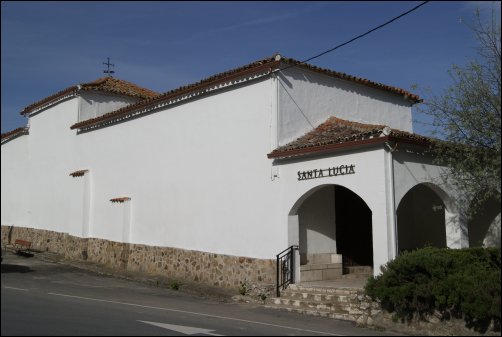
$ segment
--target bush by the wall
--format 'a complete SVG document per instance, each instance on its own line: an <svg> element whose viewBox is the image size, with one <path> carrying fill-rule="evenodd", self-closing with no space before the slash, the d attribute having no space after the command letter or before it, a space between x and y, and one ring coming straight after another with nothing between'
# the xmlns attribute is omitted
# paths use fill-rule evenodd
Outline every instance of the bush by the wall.
<svg viewBox="0 0 502 337"><path fill-rule="evenodd" d="M366 293L374 299L380 300L382 307L388 311L395 312L398 318L409 320L414 317L422 318L429 314L440 312L443 318L456 317L464 317L467 326L481 332L485 332L491 321L496 329L500 330L501 290L501 274L500 270L501 262L501 250L496 248L443 249L428 247L426 248L404 253L382 267L382 274L375 278L370 279L366 287Z"/></svg>

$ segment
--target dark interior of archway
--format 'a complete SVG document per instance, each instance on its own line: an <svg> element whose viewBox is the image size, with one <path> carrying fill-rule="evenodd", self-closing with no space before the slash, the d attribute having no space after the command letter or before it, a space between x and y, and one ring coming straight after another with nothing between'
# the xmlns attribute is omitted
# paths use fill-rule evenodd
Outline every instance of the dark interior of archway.
<svg viewBox="0 0 502 337"><path fill-rule="evenodd" d="M407 192L401 201L397 210L398 240L398 248L399 252L421 248L428 246L442 248L446 247L445 207L440 197L431 189L424 185L417 185Z"/></svg>
<svg viewBox="0 0 502 337"><path fill-rule="evenodd" d="M476 212L472 216L469 220L468 224L469 242L469 247L482 247L484 239L487 237L488 231L491 224L495 218L501 211L501 206L499 201L493 196L488 199L484 201Z"/></svg>
<svg viewBox="0 0 502 337"><path fill-rule="evenodd" d="M335 201L337 249L337 254L342 254L344 262L344 267L349 266L373 266L372 226L372 215L371 211L364 201L357 195L348 189L341 186L335 186Z"/></svg>

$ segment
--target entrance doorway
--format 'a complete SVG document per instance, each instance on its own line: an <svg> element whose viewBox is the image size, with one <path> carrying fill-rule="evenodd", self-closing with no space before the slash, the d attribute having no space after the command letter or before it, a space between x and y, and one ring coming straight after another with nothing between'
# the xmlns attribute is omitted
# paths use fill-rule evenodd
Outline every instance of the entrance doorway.
<svg viewBox="0 0 502 337"><path fill-rule="evenodd" d="M373 266L372 212L363 199L349 189L339 185L324 185L312 189L299 199L289 214L290 220L290 236L295 237L294 231L297 231L301 269L301 281L307 281L322 280L338 278L349 271L348 267L361 266L367 266L368 268L360 270L370 274ZM291 239L290 244L296 244Z"/></svg>
<svg viewBox="0 0 502 337"><path fill-rule="evenodd" d="M371 211L364 201L356 194L347 188L340 186L335 186L335 193L337 198L336 211L336 233L338 245L338 253L343 255L344 268L355 266L373 266L373 252L372 229L372 215Z"/></svg>

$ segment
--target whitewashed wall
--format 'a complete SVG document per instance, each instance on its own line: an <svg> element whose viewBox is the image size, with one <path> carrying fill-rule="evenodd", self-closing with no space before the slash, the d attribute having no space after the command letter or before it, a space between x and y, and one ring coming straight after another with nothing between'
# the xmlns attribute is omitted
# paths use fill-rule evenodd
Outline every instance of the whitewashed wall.
<svg viewBox="0 0 502 337"><path fill-rule="evenodd" d="M393 256L387 247L393 243L387 214L385 152L382 148L361 152L349 152L329 158L309 159L272 166L272 161L265 156L275 145L275 108L277 100L274 78L242 86L237 90L227 90L139 118L81 134L69 129L78 119L78 98L63 102L32 117L29 139L29 153L33 154L28 176L31 187L26 208L31 214L29 222L34 227L86 236L85 222L82 218L88 216L88 236L97 238L261 258L272 258L288 245L288 216L294 204L311 189L326 184L339 184L358 194L372 209L375 270ZM297 182L297 171L327 167L342 164L356 164L356 174ZM84 177L72 178L68 173L84 169L90 170ZM131 201L123 204L109 202L115 197L130 197ZM21 175L14 175L14 180L21 181ZM91 204L89 210L85 209L86 202ZM279 175L272 180L272 173ZM6 219L2 213L2 225Z"/></svg>
<svg viewBox="0 0 502 337"><path fill-rule="evenodd" d="M370 90L354 93L358 85L351 87L309 72L303 79L297 74L280 78L296 102L271 78L224 90L135 119L77 135L70 126L78 121L86 103L79 97L62 102L31 117L30 134L2 145L2 225L25 226L105 239L259 258L272 258L299 237L293 238L288 217L293 207L312 190L321 186L336 184L346 187L361 197L372 210L374 269L377 274L380 266L395 256L392 200L398 202L408 190L419 182L429 181L437 175L438 168L403 152L395 152L393 164L389 166L389 153L381 146L366 150L348 151L328 157L312 157L294 161L274 162L265 156L277 145L277 131L282 142L295 136L286 129L297 128L299 136L311 129L298 114L297 104L310 119L320 123L329 117L335 107L339 117L369 123L387 124L398 129L411 130L411 114L409 106L394 96L382 93L382 102L378 102L379 92ZM332 167L344 164L355 164L355 174L302 181L297 180L297 171ZM88 169L84 177L75 178L68 176L71 172ZM130 197L131 201L124 203L111 203L110 198ZM394 199L390 190L392 167L396 187Z"/></svg>
<svg viewBox="0 0 502 337"><path fill-rule="evenodd" d="M279 114L278 118L279 132L279 145L283 145L305 134L325 121L332 115L340 118L363 123L387 125L397 129L412 132L412 123L411 104L401 96L347 81L334 78L314 72L292 68L279 73Z"/></svg>
<svg viewBox="0 0 502 337"><path fill-rule="evenodd" d="M108 200L115 197L131 197L131 220L130 238L131 242L269 259L277 253L276 241L283 234L273 224L277 222L274 186L270 180L271 161L265 156L271 149L272 89L271 79L250 85L209 96L137 119L75 136L81 148L78 168L88 168L92 176L92 208L90 224L90 236L120 241L122 237L119 229L122 225L122 204L113 204Z"/></svg>
<svg viewBox="0 0 502 337"><path fill-rule="evenodd" d="M396 210L399 206L399 203L408 191L418 184L424 184L433 190L442 200L446 208L445 213L447 246L451 248L457 248L468 247L468 237L467 220L465 212L468 207L468 201L463 197L451 186L450 186L441 178L444 173L445 168L432 164L432 159L430 156L417 154L408 152L403 148L398 147L398 151L394 152L393 156L395 188L395 198Z"/></svg>
<svg viewBox="0 0 502 337"><path fill-rule="evenodd" d="M89 91L83 91L79 93L81 98L79 101L79 121L82 121L101 116L109 112L114 111L131 104L139 101L139 99L131 98L131 97L115 95Z"/></svg>
<svg viewBox="0 0 502 337"><path fill-rule="evenodd" d="M423 183L430 183L435 185L446 193L442 197L449 196L448 200L443 201L446 203L452 202L456 194L454 189L446 184L441 177L444 172L444 168L436 165L432 165L432 157L429 155L416 154L412 152L408 152L403 146L398 146L397 151L393 152L395 181L395 193L396 207L407 192L416 185Z"/></svg>
<svg viewBox="0 0 502 337"><path fill-rule="evenodd" d="M1 146L1 224L8 226L14 225L19 226L30 226L29 199L29 135L23 135L9 141Z"/></svg>
<svg viewBox="0 0 502 337"><path fill-rule="evenodd" d="M271 183L271 161L265 156L273 146L271 141L273 80L268 79L234 90L223 91L140 118L78 135L70 127L78 118L78 98L71 99L45 110L31 118L30 135L24 138L29 141L30 164L23 167L29 167L30 192L19 193L19 197L2 199L2 209L28 194L27 201L10 216L2 211L2 224L25 225L17 214L27 211L31 216L28 221L31 227L84 235L83 220L86 198L90 201L89 218L89 236L118 241L124 241L259 258L272 258L278 251L277 241L284 235L275 224L279 221L276 208L277 185ZM11 173L16 167L8 168L2 159L2 179L8 175L15 187L23 178L23 174ZM12 153L18 149L2 146L2 158L7 151L7 161L20 162ZM82 168L90 171L85 177L73 178L69 174ZM131 201L125 204L109 202L114 197L130 197ZM2 188L2 194L12 193L13 188L5 184ZM88 179L91 188L87 192L83 179ZM124 230L128 215L130 228L126 234Z"/></svg>
<svg viewBox="0 0 502 337"><path fill-rule="evenodd" d="M379 267L394 257L390 248L395 244L392 240L394 230L393 225L389 223L388 202L386 191L388 182L385 162L386 153L382 146L364 151L349 151L333 155L332 157L317 157L305 158L301 161L288 161L277 163L279 175L278 183L280 187L279 199L277 203L280 210L281 217L280 221L281 227L281 232L288 233L288 228L291 224L287 215L296 212L295 208L301 205L302 201L314 191L323 186L336 184L348 188L364 200L372 212L373 250L374 272L379 274ZM343 175L298 181L297 172L318 169L326 169L334 166L355 164L355 174ZM283 237L280 246L286 248L292 244L298 244L297 242L293 242L287 237ZM289 230L290 236L294 236L294 231Z"/></svg>
<svg viewBox="0 0 502 337"><path fill-rule="evenodd" d="M72 181L69 175L73 171L74 161L80 156L74 135L76 133L68 128L77 120L78 98L74 97L30 117L29 151L30 155L29 172L29 182L30 188L28 210L30 214L30 223L35 228L52 230L62 232L68 232L69 225L73 220L71 216L75 210L70 206L76 197Z"/></svg>
<svg viewBox="0 0 502 337"><path fill-rule="evenodd" d="M303 203L298 211L299 218L300 240L300 253L306 254L335 253L336 249L335 198L335 192L333 187L321 189L310 197Z"/></svg>

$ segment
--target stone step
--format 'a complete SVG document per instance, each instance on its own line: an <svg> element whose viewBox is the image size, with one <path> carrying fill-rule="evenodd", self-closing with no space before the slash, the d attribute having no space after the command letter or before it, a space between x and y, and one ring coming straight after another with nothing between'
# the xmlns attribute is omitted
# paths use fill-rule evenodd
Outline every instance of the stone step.
<svg viewBox="0 0 502 337"><path fill-rule="evenodd" d="M342 255L334 253L318 253L314 254L306 253L300 253L300 259L302 264L325 264L338 263L342 263Z"/></svg>
<svg viewBox="0 0 502 337"><path fill-rule="evenodd" d="M343 273L342 264L340 263L325 263L323 264L309 264L300 266L300 279L307 282L312 281L321 281L332 280L337 279L341 277Z"/></svg>
<svg viewBox="0 0 502 337"><path fill-rule="evenodd" d="M343 268L344 274L373 274L373 267L371 266L348 266L350 267L345 267Z"/></svg>
<svg viewBox="0 0 502 337"><path fill-rule="evenodd" d="M302 292L289 291L285 291L281 293L281 299L287 299L291 301L308 301L312 303L343 303L347 302L350 297L358 296L359 294L355 292L353 293L324 293Z"/></svg>
<svg viewBox="0 0 502 337"><path fill-rule="evenodd" d="M280 309L303 314L352 321L364 324L369 320L368 316L379 312L380 309L375 306L368 297L364 296L364 290L360 288L337 288L304 284L290 284L287 289L281 292L281 297L266 299L265 307L275 309Z"/></svg>
<svg viewBox="0 0 502 337"><path fill-rule="evenodd" d="M321 310L313 310L302 308L287 307L280 305L268 304L264 306L270 309L274 309L285 310L291 312L302 313L300 314L315 316L331 318L343 320L349 320L353 321L354 317L346 313L336 313L331 311Z"/></svg>
<svg viewBox="0 0 502 337"><path fill-rule="evenodd" d="M324 294L331 294L346 295L363 293L363 289L338 287L337 288L321 287L316 287L306 286L299 284L290 284L287 289L280 293L295 292L309 293Z"/></svg>
<svg viewBox="0 0 502 337"><path fill-rule="evenodd" d="M353 274L345 274L340 278L347 279L367 279L373 276L373 274L371 273L357 273Z"/></svg>
<svg viewBox="0 0 502 337"><path fill-rule="evenodd" d="M273 298L270 304L279 305L285 307L300 308L308 310L316 310L333 312L342 313L349 313L343 308L347 306L348 300L340 303L336 301L331 302L329 301L322 301L299 300L286 298L280 297L282 298Z"/></svg>
<svg viewBox="0 0 502 337"><path fill-rule="evenodd" d="M300 271L316 270L333 269L342 269L342 264L340 263L324 263L320 264L311 264L301 265L300 267Z"/></svg>

